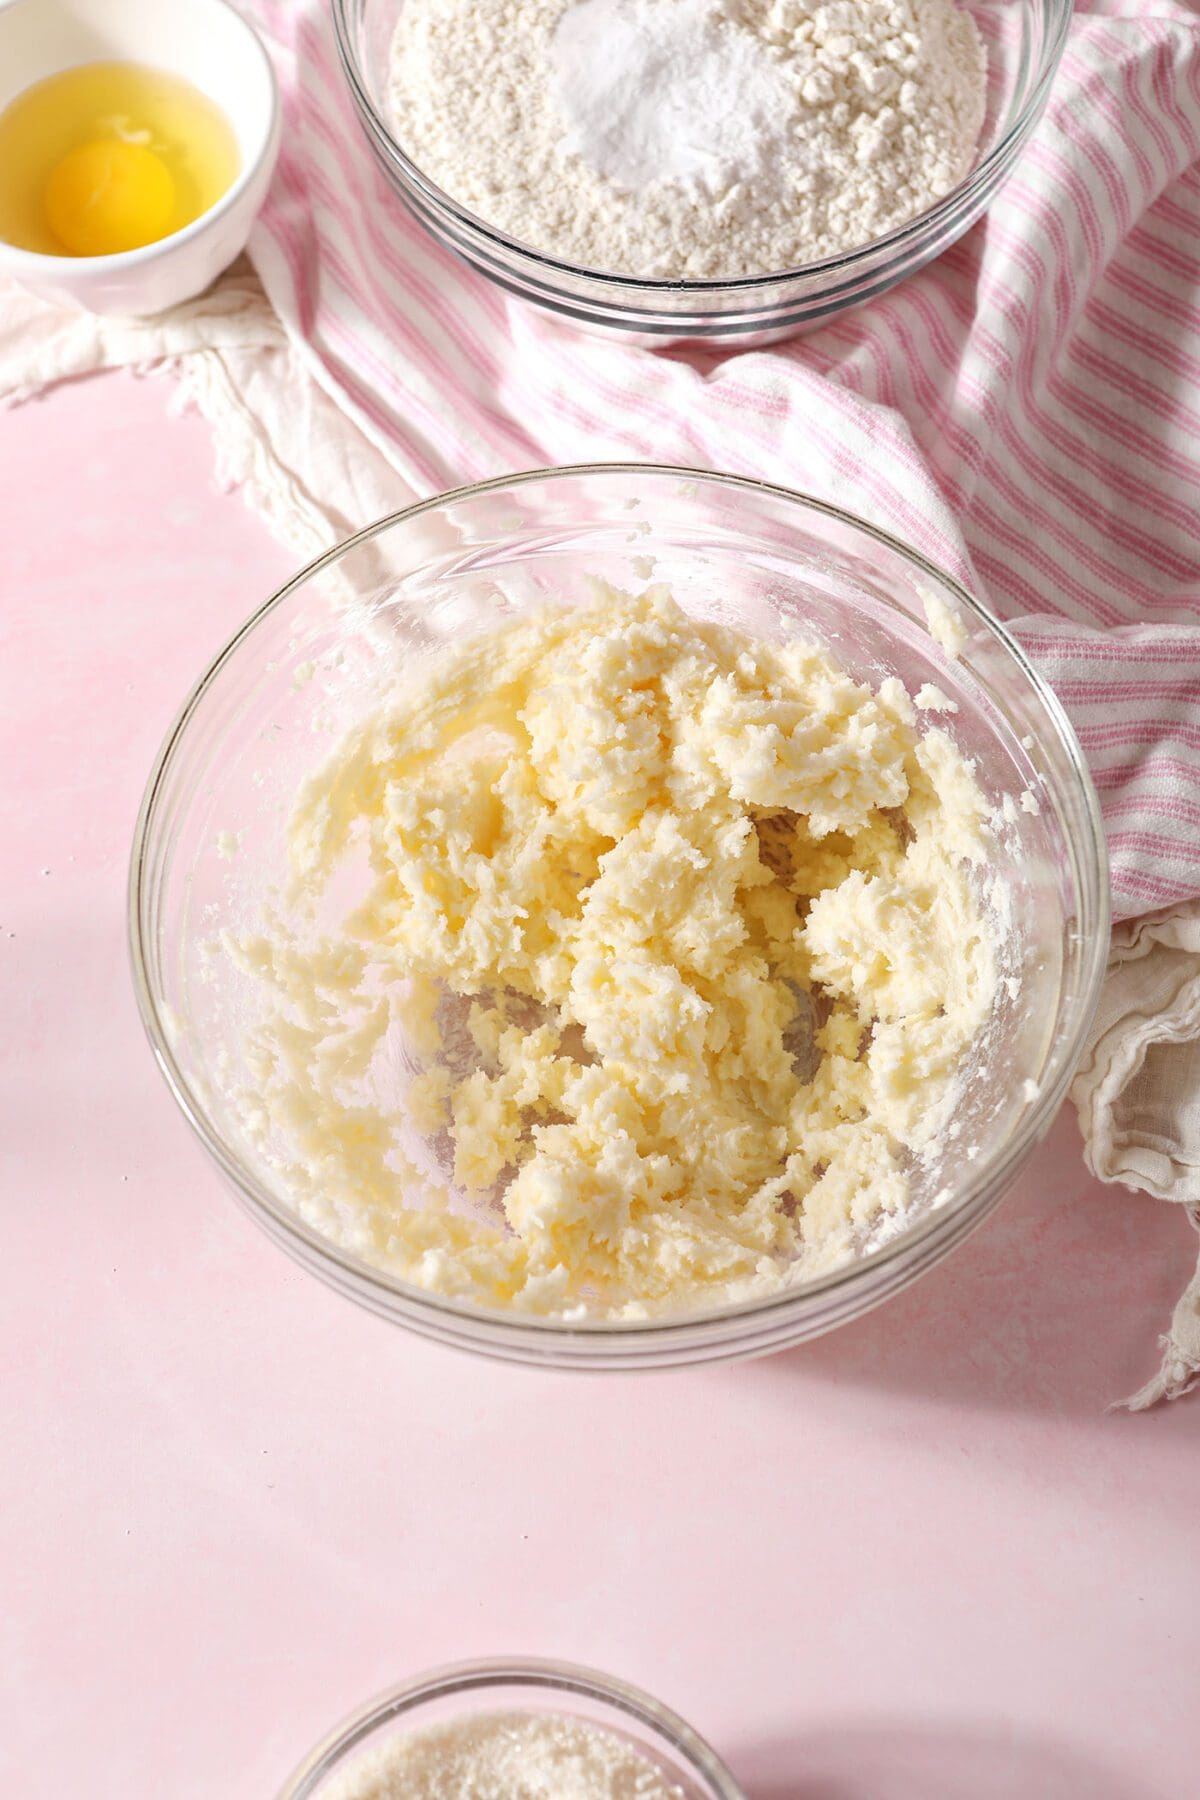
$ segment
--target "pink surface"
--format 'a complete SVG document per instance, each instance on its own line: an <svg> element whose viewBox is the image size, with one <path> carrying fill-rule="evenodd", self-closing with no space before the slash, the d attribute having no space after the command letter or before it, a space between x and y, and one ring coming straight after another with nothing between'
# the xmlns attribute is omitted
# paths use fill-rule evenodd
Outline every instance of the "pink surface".
<svg viewBox="0 0 1200 1800"><path fill-rule="evenodd" d="M372 1691L434 1662L510 1650L589 1661L650 1687L710 1735L756 1800L1158 1800L1195 1791L1200 1610L1196 1547L1200 1404L1132 1418L1102 1410L1151 1371L1156 1336L1188 1271L1194 1240L1170 1208L1089 1182L1067 1117L995 1220L906 1297L816 1346L757 1364L651 1377L569 1377L508 1370L426 1346L354 1308L293 1267L234 1207L176 1112L143 1041L127 974L123 911L127 848L145 774L178 701L207 658L292 565L238 500L213 493L207 428L166 416L166 387L108 376L0 418L6 529L2 568L0 920L3 1455L0 1464L0 1793L28 1800L257 1800L272 1793L314 1737Z"/></svg>

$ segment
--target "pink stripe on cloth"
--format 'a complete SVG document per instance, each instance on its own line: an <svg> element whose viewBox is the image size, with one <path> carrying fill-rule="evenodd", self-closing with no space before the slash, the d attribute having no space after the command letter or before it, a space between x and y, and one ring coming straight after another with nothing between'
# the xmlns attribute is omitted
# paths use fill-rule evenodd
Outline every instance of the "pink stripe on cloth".
<svg viewBox="0 0 1200 1800"><path fill-rule="evenodd" d="M746 352L646 352L585 335L501 293L436 245L392 197L374 163L346 92L326 7L317 0L242 0L274 44L285 105L287 152L250 246L257 271L308 367L411 486L424 492L540 464L621 458L685 463L777 480L840 504L895 532L967 584L1014 628L1071 713L1095 776L1108 823L1117 916L1200 895L1200 18L1195 7L1166 0L1093 0L1078 7L1050 105L1017 170L980 224L933 265L873 302L780 347ZM995 36L1004 20L988 10L984 29Z"/></svg>

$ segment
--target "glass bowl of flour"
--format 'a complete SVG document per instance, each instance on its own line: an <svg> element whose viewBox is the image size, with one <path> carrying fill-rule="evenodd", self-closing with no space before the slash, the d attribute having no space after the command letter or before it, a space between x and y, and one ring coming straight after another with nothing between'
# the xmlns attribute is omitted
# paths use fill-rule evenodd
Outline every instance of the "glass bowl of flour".
<svg viewBox="0 0 1200 1800"><path fill-rule="evenodd" d="M615 330L633 341L725 340L751 345L787 335L879 293L938 256L980 216L1007 175L1042 110L1065 40L1072 0L519 0L333 0L341 62L366 135L387 182L432 235L501 287L580 325Z"/></svg>
<svg viewBox="0 0 1200 1800"><path fill-rule="evenodd" d="M554 1661L500 1659L460 1664L428 1672L378 1697L342 1724L314 1750L284 1788L279 1800L445 1800L451 1795L483 1793L526 1800L744 1800L743 1792L715 1753L686 1722L643 1691L594 1670Z"/></svg>
<svg viewBox="0 0 1200 1800"><path fill-rule="evenodd" d="M809 1339L881 1302L948 1253L996 1205L1054 1116L1073 1071L1101 979L1107 939L1107 871L1097 802L1067 717L1000 624L923 557L839 510L763 484L691 471L623 465L530 473L425 501L368 529L304 570L246 624L189 696L153 771L137 826L129 892L135 985L153 1048L173 1094L239 1201L286 1250L345 1294L425 1336L517 1362L612 1370L757 1354Z"/></svg>

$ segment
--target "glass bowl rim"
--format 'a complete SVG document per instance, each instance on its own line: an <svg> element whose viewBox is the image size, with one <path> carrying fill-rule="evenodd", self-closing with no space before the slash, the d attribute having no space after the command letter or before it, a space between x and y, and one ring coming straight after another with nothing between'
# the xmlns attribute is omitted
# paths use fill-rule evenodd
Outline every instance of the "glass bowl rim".
<svg viewBox="0 0 1200 1800"><path fill-rule="evenodd" d="M327 1774L378 1725L432 1700L504 1686L523 1686L602 1701L654 1728L687 1760L689 1774L703 1777L719 1800L745 1800L744 1792L715 1750L680 1715L640 1687L592 1667L559 1660L511 1656L475 1659L434 1667L377 1694L335 1725L289 1777L277 1800L306 1800L312 1781Z"/></svg>
<svg viewBox="0 0 1200 1800"><path fill-rule="evenodd" d="M214 657L188 692L157 754L139 807L131 848L127 888L128 943L137 1005L156 1061L178 1107L225 1178L298 1249L315 1253L319 1266L333 1264L358 1289L419 1309L423 1315L485 1335L499 1345L599 1344L664 1345L672 1338L685 1343L699 1331L741 1320L759 1324L849 1286L945 1236L953 1243L988 1211L987 1203L1046 1131L1066 1092L1096 1006L1107 957L1110 911L1107 852L1099 800L1073 727L1060 701L1000 620L951 575L890 532L815 496L765 481L678 465L617 462L536 468L465 485L417 501L377 520L310 561L252 612ZM1052 1046L1053 1078L1040 1082L1038 1097L1013 1134L971 1165L972 1175L962 1193L862 1256L819 1277L750 1299L646 1319L562 1319L494 1309L420 1288L355 1255L311 1226L262 1184L209 1121L203 1102L178 1062L151 983L143 922L144 879L164 781L190 723L212 683L257 627L310 579L378 535L436 508L469 501L498 490L596 475L668 478L767 495L863 533L949 589L956 601L1000 642L1032 687L1067 751L1087 827L1087 843L1074 846L1082 870L1091 872L1095 927L1081 963L1080 991L1084 998L1069 1038Z"/></svg>
<svg viewBox="0 0 1200 1800"><path fill-rule="evenodd" d="M498 250L517 256L548 275L603 283L631 296L753 294L776 285L817 277L851 276L882 252L901 252L950 219L965 200L990 182L1003 168L1043 108L1065 47L1076 0L1044 0L1050 20L1040 67L1023 107L1008 129L968 174L930 208L886 233L848 251L785 270L723 279L688 280L640 277L574 265L531 246L490 224L439 187L401 147L367 91L353 42L349 11L352 0L332 0L332 14L339 59L361 120L401 173L433 207Z"/></svg>

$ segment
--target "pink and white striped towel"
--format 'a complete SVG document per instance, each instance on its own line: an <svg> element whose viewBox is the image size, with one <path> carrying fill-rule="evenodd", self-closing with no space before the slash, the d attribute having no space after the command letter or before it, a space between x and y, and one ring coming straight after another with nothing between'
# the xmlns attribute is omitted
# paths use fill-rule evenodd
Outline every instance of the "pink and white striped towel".
<svg viewBox="0 0 1200 1800"><path fill-rule="evenodd" d="M537 465L614 458L676 462L771 479L841 503L908 540L958 576L1016 629L1074 717L1105 805L1117 916L1133 915L1200 894L1200 19L1193 7L1166 0L1094 0L1079 7L1050 105L1015 173L984 220L937 263L883 297L779 348L744 353L652 353L585 336L501 293L434 244L400 207L375 167L344 89L326 7L285 0L243 0L277 50L287 110L283 159L250 251L267 293L317 380L419 493Z"/></svg>

